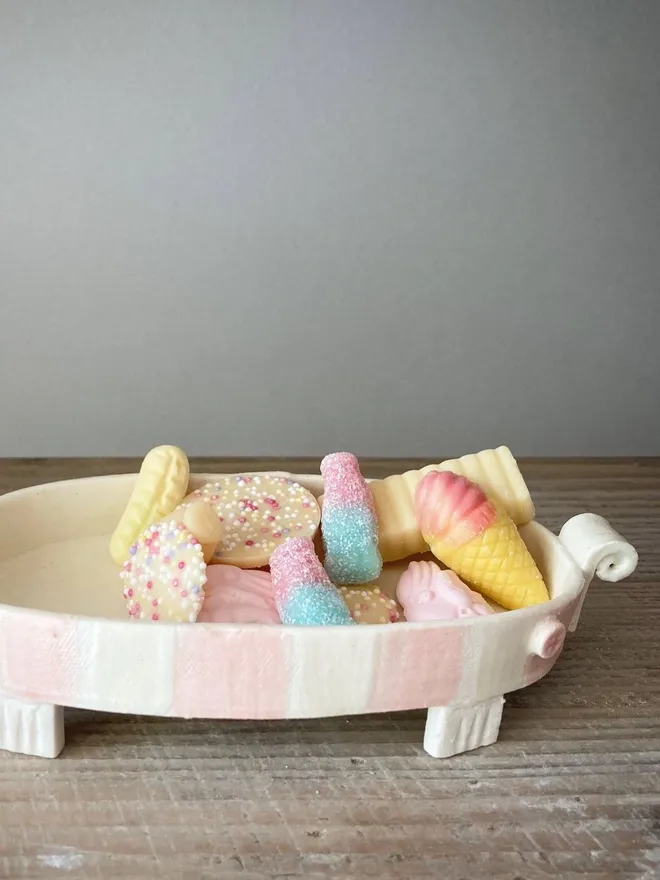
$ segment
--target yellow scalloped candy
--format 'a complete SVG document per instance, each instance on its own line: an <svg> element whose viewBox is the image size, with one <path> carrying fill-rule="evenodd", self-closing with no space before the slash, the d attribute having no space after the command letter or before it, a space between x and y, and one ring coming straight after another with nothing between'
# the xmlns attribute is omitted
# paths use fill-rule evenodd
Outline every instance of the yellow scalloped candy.
<svg viewBox="0 0 660 880"><path fill-rule="evenodd" d="M153 448L144 458L136 483L129 501L110 541L110 554L117 565L121 566L128 557L130 548L147 527L171 513L180 503L187 493L190 469L187 455L178 447L165 445Z"/></svg>

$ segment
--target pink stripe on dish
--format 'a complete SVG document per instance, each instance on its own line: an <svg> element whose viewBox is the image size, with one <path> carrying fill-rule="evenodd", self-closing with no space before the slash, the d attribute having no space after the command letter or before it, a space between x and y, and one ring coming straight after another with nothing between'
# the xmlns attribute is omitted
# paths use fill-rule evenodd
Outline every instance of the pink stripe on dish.
<svg viewBox="0 0 660 880"><path fill-rule="evenodd" d="M65 704L74 702L77 695L77 666L76 625L74 621L62 616L57 616L21 613L3 615L0 619L0 651L3 689L10 694L26 700Z"/></svg>
<svg viewBox="0 0 660 880"><path fill-rule="evenodd" d="M197 624L180 628L177 634L173 709L172 714L183 717L259 719L286 717L288 681L287 654L284 629L279 626L260 626L236 628L212 625Z"/></svg>
<svg viewBox="0 0 660 880"><path fill-rule="evenodd" d="M374 688L367 712L392 711L448 705L454 700L460 687L463 668L464 627L421 626L417 628L402 625L384 628L380 650L381 656L375 676Z"/></svg>

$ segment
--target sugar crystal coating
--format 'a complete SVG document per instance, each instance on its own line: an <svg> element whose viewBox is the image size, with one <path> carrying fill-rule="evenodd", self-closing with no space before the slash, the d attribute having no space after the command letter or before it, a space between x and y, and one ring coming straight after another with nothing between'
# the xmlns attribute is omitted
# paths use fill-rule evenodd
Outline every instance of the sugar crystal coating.
<svg viewBox="0 0 660 880"><path fill-rule="evenodd" d="M378 547L378 523L372 493L360 470L357 458L350 453L342 452L326 456L321 463L321 470L325 480L324 494L322 504L322 531L325 553L325 565L329 575L337 584L361 584L376 579L382 570L382 560Z"/></svg>
<svg viewBox="0 0 660 880"><path fill-rule="evenodd" d="M312 541L307 538L291 538L277 549L270 558L271 574L276 605L283 623L295 625L333 625L354 624L350 613L338 590L332 583L316 555Z"/></svg>
<svg viewBox="0 0 660 880"><path fill-rule="evenodd" d="M372 493L360 470L357 456L347 452L340 452L326 455L321 463L320 469L325 481L323 502L324 508L328 506L355 507L365 507L375 513L375 507Z"/></svg>
<svg viewBox="0 0 660 880"><path fill-rule="evenodd" d="M288 591L290 587L305 584L317 583L332 586L332 583L316 554L312 540L305 538L293 537L276 549L270 560L271 574L275 595Z"/></svg>

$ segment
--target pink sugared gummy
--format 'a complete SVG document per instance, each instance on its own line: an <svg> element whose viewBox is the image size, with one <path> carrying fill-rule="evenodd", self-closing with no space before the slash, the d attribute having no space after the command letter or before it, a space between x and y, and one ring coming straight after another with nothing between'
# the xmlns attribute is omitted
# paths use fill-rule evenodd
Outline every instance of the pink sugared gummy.
<svg viewBox="0 0 660 880"><path fill-rule="evenodd" d="M326 455L319 466L325 482L323 501L324 507L365 507L374 512L375 508L372 493L360 470L358 459L355 455L347 452L340 452Z"/></svg>
<svg viewBox="0 0 660 880"><path fill-rule="evenodd" d="M294 537L288 539L285 543L277 547L272 554L269 562L274 593L277 598L286 595L292 587L302 585L311 585L315 584L333 586L326 572L316 554L313 542L307 537Z"/></svg>

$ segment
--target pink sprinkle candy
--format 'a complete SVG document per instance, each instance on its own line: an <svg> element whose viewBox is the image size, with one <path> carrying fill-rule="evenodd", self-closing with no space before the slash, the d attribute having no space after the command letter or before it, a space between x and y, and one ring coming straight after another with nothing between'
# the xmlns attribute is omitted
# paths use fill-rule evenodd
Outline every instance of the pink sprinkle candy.
<svg viewBox="0 0 660 880"><path fill-rule="evenodd" d="M371 512L376 512L372 493L360 470L358 460L355 455L345 452L329 454L321 462L320 469L325 481L323 506L328 508L337 507L367 507Z"/></svg>
<svg viewBox="0 0 660 880"><path fill-rule="evenodd" d="M152 616L152 620L154 621L158 621L159 619L159 614L157 613L153 613Z"/></svg>
<svg viewBox="0 0 660 880"><path fill-rule="evenodd" d="M155 607L157 607L159 603L158 604L158 599L154 599L152 602L152 605Z"/></svg>
<svg viewBox="0 0 660 880"><path fill-rule="evenodd" d="M254 541L250 539L249 539L245 541L245 546L246 546L250 547L254 545Z"/></svg>
<svg viewBox="0 0 660 880"><path fill-rule="evenodd" d="M184 561L180 561L178 564L178 568L180 569L184 569L185 567L185 563Z"/></svg>
<svg viewBox="0 0 660 880"><path fill-rule="evenodd" d="M133 597L134 593L133 589L131 588L132 589L128 589L127 593L128 597Z"/></svg>
<svg viewBox="0 0 660 880"><path fill-rule="evenodd" d="M130 562L126 562L124 566L125 571L130 572L131 572L132 568L132 566Z"/></svg>
<svg viewBox="0 0 660 880"><path fill-rule="evenodd" d="M148 581L146 584L146 586L147 590L151 590L153 587L153 583L152 581Z"/></svg>
<svg viewBox="0 0 660 880"><path fill-rule="evenodd" d="M172 582L173 587L178 588L179 586L179 581L176 577Z"/></svg>
<svg viewBox="0 0 660 880"><path fill-rule="evenodd" d="M180 595L181 595L182 598L186 598L188 594L186 590L182 590Z"/></svg>

